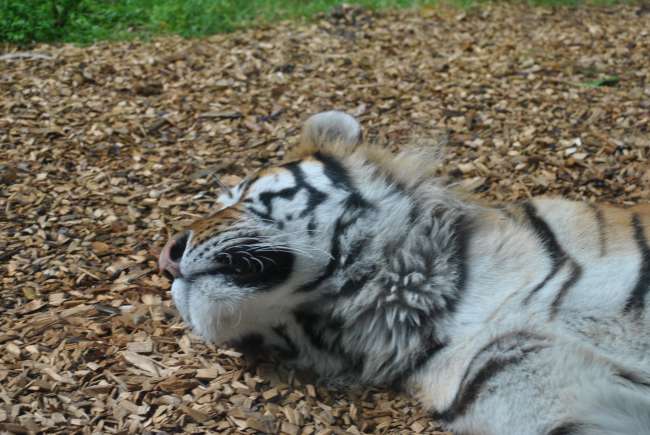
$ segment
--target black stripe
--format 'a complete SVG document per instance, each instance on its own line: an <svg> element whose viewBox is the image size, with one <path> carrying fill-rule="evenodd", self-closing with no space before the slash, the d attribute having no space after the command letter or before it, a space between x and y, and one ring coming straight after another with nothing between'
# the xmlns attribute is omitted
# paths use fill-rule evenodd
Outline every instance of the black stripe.
<svg viewBox="0 0 650 435"><path fill-rule="evenodd" d="M446 423L451 423L456 419L463 416L469 409L479 398L487 385L492 379L504 371L525 361L529 353L541 349L541 347L530 348L526 353L508 358L502 357L491 358L478 372L469 383L461 387L461 390L451 406L451 407L443 412L434 414L434 418Z"/></svg>
<svg viewBox="0 0 650 435"><path fill-rule="evenodd" d="M600 248L599 253L600 257L604 257L607 252L606 239L606 235L605 230L606 224L603 211L598 205L589 203L589 208L593 211L595 220L597 224L599 237L599 246Z"/></svg>
<svg viewBox="0 0 650 435"><path fill-rule="evenodd" d="M565 262L558 264L553 264L552 269L540 283L533 288L523 301L524 305L528 304L534 295L546 285L556 274L561 266Z"/></svg>
<svg viewBox="0 0 650 435"><path fill-rule="evenodd" d="M249 207L248 210L250 212L257 216L263 220L268 222L272 222L273 218L270 214L253 209L255 208Z"/></svg>
<svg viewBox="0 0 650 435"><path fill-rule="evenodd" d="M330 251L331 259L322 274L315 279L299 287L295 292L308 292L314 290L334 273L340 265L341 249L341 239L348 227L363 214L364 210L372 207L355 188L347 171L336 158L317 151L313 156L323 164L325 174L334 186L350 192L343 204L343 211L339 216L336 222L332 238ZM316 192L323 194L305 182L301 169L296 166L296 169L291 169L297 182L309 191L311 195L316 195L315 202L308 207L311 211L318 204ZM357 254L351 258L349 257L347 263L354 260L358 254L353 251L352 254ZM344 217L357 211L356 217ZM308 232L313 225L311 220L308 226ZM364 246L358 247L359 253Z"/></svg>
<svg viewBox="0 0 650 435"><path fill-rule="evenodd" d="M259 194L259 200L263 203L267 210L267 214L272 214L272 201L277 198L292 200L301 188L296 186L294 187L281 189L281 190L273 192L263 192Z"/></svg>
<svg viewBox="0 0 650 435"><path fill-rule="evenodd" d="M346 372L359 373L361 372L365 363L365 356L361 354L353 354L345 350L342 345L341 340L343 333L343 323L340 319L332 318L327 318L314 311L314 309L307 306L301 307L293 311L294 318L303 331L312 346L321 351L340 358L345 362L345 366ZM328 340L324 339L327 335Z"/></svg>
<svg viewBox="0 0 650 435"><path fill-rule="evenodd" d="M345 260L342 266L345 269L349 267L357 261L370 240L370 238L368 237L356 241L351 244L350 251Z"/></svg>
<svg viewBox="0 0 650 435"><path fill-rule="evenodd" d="M534 230L539 237L545 249L554 261L558 262L562 260L565 255L564 251L559 244L553 232L545 220L538 215L535 206L529 202L522 205L529 220L532 224Z"/></svg>
<svg viewBox="0 0 650 435"><path fill-rule="evenodd" d="M323 338L323 329L320 327L322 323L320 315L310 310L302 309L296 309L293 313L294 318L299 326L300 326L312 345L319 350L327 350L327 348Z"/></svg>
<svg viewBox="0 0 650 435"><path fill-rule="evenodd" d="M578 263L571 259L569 263L571 266L571 272L569 277L562 285L551 305L551 318L554 318L558 313L562 303L568 292L578 281L581 278L583 271L582 267Z"/></svg>
<svg viewBox="0 0 650 435"><path fill-rule="evenodd" d="M257 333L250 333L231 341L229 344L238 351L242 353L246 358L252 361L258 361L264 353L264 337Z"/></svg>
<svg viewBox="0 0 650 435"><path fill-rule="evenodd" d="M259 179L259 175L256 174L254 177L248 178L243 181L242 182L239 187L240 192L240 198L243 198L247 196L249 190L253 183Z"/></svg>
<svg viewBox="0 0 650 435"><path fill-rule="evenodd" d="M347 198L347 204L361 208L372 208L371 204L367 202L356 188L347 170L337 158L321 152L317 152L312 156L323 164L324 170L324 174L329 179L333 186L344 190L350 193L350 197Z"/></svg>
<svg viewBox="0 0 650 435"><path fill-rule="evenodd" d="M314 290L334 273L341 264L340 258L341 256L341 239L348 227L354 223L365 212L365 200L357 194L353 193L345 201L343 207L343 211L336 221L334 231L332 236L330 252L331 258L323 273L313 280L304 284L297 289L296 292L308 292ZM357 216L350 216L351 213Z"/></svg>
<svg viewBox="0 0 650 435"><path fill-rule="evenodd" d="M546 222L537 214L535 206L528 202L523 204L523 209L535 232L547 253L551 259L552 265L551 270L541 282L531 290L524 300L522 304L528 304L534 295L548 283L558 272L561 267L567 260L566 254L559 244L553 232Z"/></svg>
<svg viewBox="0 0 650 435"><path fill-rule="evenodd" d="M306 230L307 228L307 232L310 237L314 237L316 228L317 226L315 218L315 216L312 216L309 221Z"/></svg>
<svg viewBox="0 0 650 435"><path fill-rule="evenodd" d="M347 171L337 158L321 152L316 152L313 156L323 164L324 168L324 173L330 180L335 187L341 188L350 191L354 191L353 184Z"/></svg>
<svg viewBox="0 0 650 435"><path fill-rule="evenodd" d="M336 222L331 242L330 256L331 257L323 273L321 274L315 279L300 286L295 292L309 292L314 290L320 286L324 281L333 275L340 263L340 238L343 233L349 224L344 226L341 215Z"/></svg>
<svg viewBox="0 0 650 435"><path fill-rule="evenodd" d="M353 190L349 196L345 200L346 207L362 209L370 209L375 207L366 200L357 190Z"/></svg>
<svg viewBox="0 0 650 435"><path fill-rule="evenodd" d="M298 347L288 334L286 324L280 324L272 327L272 331L284 341L286 348L280 349L280 356L286 359L295 359L298 357L299 353Z"/></svg>
<svg viewBox="0 0 650 435"><path fill-rule="evenodd" d="M619 369L615 375L631 383L641 387L650 388L650 379L645 379L638 375L632 372L623 369Z"/></svg>
<svg viewBox="0 0 650 435"><path fill-rule="evenodd" d="M522 331L518 331L499 336L481 348L474 356L468 365L467 370L460 382L461 385L466 382L472 368L476 362L477 359L485 352L497 347L499 348L501 352L507 352L515 350L517 348L522 346L522 343L533 341L539 342L544 340L544 337L533 333ZM511 341L514 343L508 347L504 346L507 341Z"/></svg>
<svg viewBox="0 0 650 435"><path fill-rule="evenodd" d="M630 295L625 305L624 312L627 313L634 311L640 315L645 309L645 299L647 294L650 290L650 250L639 214L634 214L632 220L632 224L634 231L634 237L641 255L641 263L637 282Z"/></svg>
<svg viewBox="0 0 650 435"><path fill-rule="evenodd" d="M250 205L247 209L261 218L271 220L273 215L273 201L278 198L290 200L294 198L296 194L303 190L307 191L307 205L299 214L300 217L304 217L313 212L315 208L327 199L328 195L322 192L314 187L306 181L304 173L299 162L293 162L282 167L290 172L294 179L295 186L286 188L273 192L267 191L259 194L259 200L264 206L266 210L264 211L257 210ZM247 189L257 180L253 178L248 184Z"/></svg>
<svg viewBox="0 0 650 435"><path fill-rule="evenodd" d="M299 213L299 217L304 217L313 212L315 208L327 199L328 195L320 191L314 187L305 180L305 174L299 164L290 164L285 167L292 173L295 180L297 188L300 190L305 189L308 193L307 207Z"/></svg>
<svg viewBox="0 0 650 435"><path fill-rule="evenodd" d="M347 297L357 293L363 288L374 275L374 271L363 275L362 276L353 278L346 281L341 288L336 297Z"/></svg>
<svg viewBox="0 0 650 435"><path fill-rule="evenodd" d="M468 246L471 235L473 229L468 220L465 216L460 216L453 225L453 232L455 240L454 249L454 253L451 260L455 267L456 271L455 290L453 294L453 298L446 301L450 313L454 313L466 287L467 275L467 264L468 260L467 255ZM447 300L447 295L442 296Z"/></svg>
<svg viewBox="0 0 650 435"><path fill-rule="evenodd" d="M498 337L479 350L472 359L460 383L459 390L451 405L447 409L434 413L434 417L444 422L449 423L465 414L478 398L484 388L490 380L503 371L525 360L529 354L544 349L545 345L541 343L527 344L532 340L538 342L545 339L541 336L526 332L515 332ZM471 371L477 360L482 354L496 347L501 355L490 358L478 371L471 380L469 379ZM517 352L517 355L507 356L502 354L508 352ZM512 344L508 345L511 340Z"/></svg>
<svg viewBox="0 0 650 435"><path fill-rule="evenodd" d="M585 425L578 423L571 422L573 423L564 423L556 427L547 433L547 435L579 435L584 433Z"/></svg>
<svg viewBox="0 0 650 435"><path fill-rule="evenodd" d="M414 225L416 224L418 219L422 216L422 211L418 203L417 202L413 204L412 204L411 208L409 212L409 225L413 226Z"/></svg>

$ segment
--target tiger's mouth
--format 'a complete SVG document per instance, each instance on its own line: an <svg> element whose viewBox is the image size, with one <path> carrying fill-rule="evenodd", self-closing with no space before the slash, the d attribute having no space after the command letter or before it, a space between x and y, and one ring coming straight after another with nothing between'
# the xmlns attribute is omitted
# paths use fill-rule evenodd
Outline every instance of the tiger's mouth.
<svg viewBox="0 0 650 435"><path fill-rule="evenodd" d="M216 260L221 264L211 272L222 276L239 286L254 287L260 290L267 290L287 280L292 273L295 260L294 253L270 248L251 248L244 245L217 255Z"/></svg>
<svg viewBox="0 0 650 435"><path fill-rule="evenodd" d="M218 277L230 282L235 286L251 288L258 290L269 290L273 287L287 280L292 273L296 255L287 250L270 246L261 246L252 239L246 243L242 243L223 249L213 257L213 265L197 273L191 274L181 274L175 276L167 270L163 272L170 280L182 279L191 283L200 279L212 277Z"/></svg>

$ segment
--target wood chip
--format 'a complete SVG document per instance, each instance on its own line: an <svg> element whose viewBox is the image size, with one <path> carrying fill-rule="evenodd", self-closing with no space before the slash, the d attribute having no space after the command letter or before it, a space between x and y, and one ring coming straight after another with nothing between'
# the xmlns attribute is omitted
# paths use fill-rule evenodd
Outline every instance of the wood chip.
<svg viewBox="0 0 650 435"><path fill-rule="evenodd" d="M143 370L152 376L159 377L160 375L158 368L151 358L141 355L131 351L124 351L122 353L126 361Z"/></svg>
<svg viewBox="0 0 650 435"><path fill-rule="evenodd" d="M300 427L294 424L284 421L281 425L281 432L285 434L292 435L298 435L300 432Z"/></svg>
<svg viewBox="0 0 650 435"><path fill-rule="evenodd" d="M181 410L195 421L199 423L202 423L208 420L210 417L209 415L201 411L192 408L188 406L181 406Z"/></svg>
<svg viewBox="0 0 650 435"><path fill-rule="evenodd" d="M139 353L149 353L153 352L153 343L150 339L146 341L142 342L132 342L127 344L127 348L130 352Z"/></svg>

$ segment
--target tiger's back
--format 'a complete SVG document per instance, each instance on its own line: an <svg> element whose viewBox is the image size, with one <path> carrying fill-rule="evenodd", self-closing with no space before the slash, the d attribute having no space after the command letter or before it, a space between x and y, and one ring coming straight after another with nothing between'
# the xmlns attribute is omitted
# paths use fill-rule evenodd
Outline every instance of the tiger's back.
<svg viewBox="0 0 650 435"><path fill-rule="evenodd" d="M494 298L491 303L504 306L495 307L490 315L493 320L503 312L518 312L537 313L548 321L566 321L576 318L614 318L644 321L650 275L650 250L645 228L650 226L650 206L642 205L625 209L608 205L591 204L552 198L538 198L524 203L480 211L474 221L476 234L469 255L472 259L468 286L477 292L476 298L484 298L486 294L506 296Z"/></svg>

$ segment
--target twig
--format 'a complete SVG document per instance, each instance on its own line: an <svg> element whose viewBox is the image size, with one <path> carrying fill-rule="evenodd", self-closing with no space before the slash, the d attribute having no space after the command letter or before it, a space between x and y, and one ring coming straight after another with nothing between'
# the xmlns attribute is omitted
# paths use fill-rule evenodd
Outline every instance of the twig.
<svg viewBox="0 0 650 435"><path fill-rule="evenodd" d="M0 55L0 61L9 61L25 59L28 60L52 60L55 58L50 55L45 53L29 52L14 52L16 53L11 53Z"/></svg>

